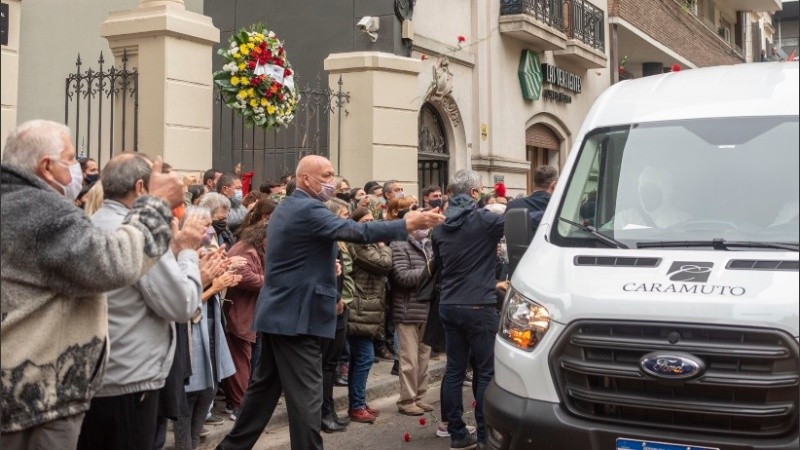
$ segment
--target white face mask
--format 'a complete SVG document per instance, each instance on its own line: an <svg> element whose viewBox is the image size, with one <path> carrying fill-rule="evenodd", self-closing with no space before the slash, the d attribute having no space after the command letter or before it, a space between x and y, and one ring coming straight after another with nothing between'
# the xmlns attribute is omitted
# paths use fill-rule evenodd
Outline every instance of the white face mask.
<svg viewBox="0 0 800 450"><path fill-rule="evenodd" d="M420 230L415 230L411 232L412 237L417 241L421 241L427 237L428 237L429 231L428 229L424 229Z"/></svg>
<svg viewBox="0 0 800 450"><path fill-rule="evenodd" d="M62 187L64 195L68 200L73 201L77 198L82 188L83 178L83 174L79 162L75 162L74 164L67 166L71 176L71 180L69 184L65 185L61 184L58 180L54 180ZM56 160L60 163L65 164L60 160Z"/></svg>

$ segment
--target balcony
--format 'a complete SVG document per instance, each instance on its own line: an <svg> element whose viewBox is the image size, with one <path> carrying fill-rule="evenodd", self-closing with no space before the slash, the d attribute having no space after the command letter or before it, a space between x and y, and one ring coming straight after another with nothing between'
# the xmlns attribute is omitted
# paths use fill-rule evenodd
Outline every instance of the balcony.
<svg viewBox="0 0 800 450"><path fill-rule="evenodd" d="M541 50L553 50L556 57L573 62L585 68L598 68L607 66L607 57L605 53L605 27L604 12L588 1L584 0L501 0L501 5L499 29L501 33L530 44Z"/></svg>
<svg viewBox="0 0 800 450"><path fill-rule="evenodd" d="M567 35L565 33L563 0L501 0L501 14L499 22L499 31L503 34L511 36L519 40L533 45L541 50L564 50L566 46Z"/></svg>

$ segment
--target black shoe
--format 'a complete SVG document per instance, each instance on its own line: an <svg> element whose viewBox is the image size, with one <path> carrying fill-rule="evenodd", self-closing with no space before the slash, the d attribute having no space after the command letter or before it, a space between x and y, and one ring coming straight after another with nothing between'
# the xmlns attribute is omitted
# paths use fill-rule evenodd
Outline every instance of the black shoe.
<svg viewBox="0 0 800 450"><path fill-rule="evenodd" d="M346 427L337 423L331 414L322 417L321 427L322 431L326 433L331 433L345 431Z"/></svg>
<svg viewBox="0 0 800 450"><path fill-rule="evenodd" d="M464 438L457 440L452 438L450 449L452 450L456 450L475 449L477 446L477 437L471 433L467 433Z"/></svg>
<svg viewBox="0 0 800 450"><path fill-rule="evenodd" d="M391 369L391 375L398 376L399 376L399 361L395 360Z"/></svg>
<svg viewBox="0 0 800 450"><path fill-rule="evenodd" d="M350 420L348 416L346 415L342 417L338 416L335 411L331 414L335 422L342 426L346 427L350 424Z"/></svg>
<svg viewBox="0 0 800 450"><path fill-rule="evenodd" d="M385 347L380 347L375 350L375 353L376 357L386 360L393 360L394 356L392 352L387 349L389 348Z"/></svg>
<svg viewBox="0 0 800 450"><path fill-rule="evenodd" d="M344 387L348 386L348 379L345 377L339 374L337 374L334 379L334 384L335 386Z"/></svg>

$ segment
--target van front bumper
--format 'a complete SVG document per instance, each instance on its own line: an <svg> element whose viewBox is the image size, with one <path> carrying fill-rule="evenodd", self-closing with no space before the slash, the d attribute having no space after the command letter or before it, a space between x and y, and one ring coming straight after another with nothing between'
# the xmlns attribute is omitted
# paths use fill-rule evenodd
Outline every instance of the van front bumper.
<svg viewBox="0 0 800 450"><path fill-rule="evenodd" d="M716 448L723 450L797 450L800 446L797 427L788 435L776 438L749 438L734 436L674 432L663 430L623 426L590 421L573 416L564 410L560 404L534 400L515 395L499 387L493 378L486 391L483 404L488 448L494 450L511 450L524 449L547 450L577 449L590 450L615 450L617 438L635 439Z"/></svg>

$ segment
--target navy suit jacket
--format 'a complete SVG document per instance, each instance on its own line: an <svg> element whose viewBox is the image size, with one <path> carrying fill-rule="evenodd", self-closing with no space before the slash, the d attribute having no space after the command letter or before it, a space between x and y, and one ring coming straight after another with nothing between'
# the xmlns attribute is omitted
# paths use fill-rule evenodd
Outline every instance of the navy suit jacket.
<svg viewBox="0 0 800 450"><path fill-rule="evenodd" d="M323 203L297 188L293 193L281 202L270 217L267 234L265 283L260 292L253 327L258 332L291 336L298 335L310 335L334 339L336 322L336 305L338 298L335 271L337 241L364 243L407 239L405 220L359 224L353 220L341 219L325 207Z"/></svg>

